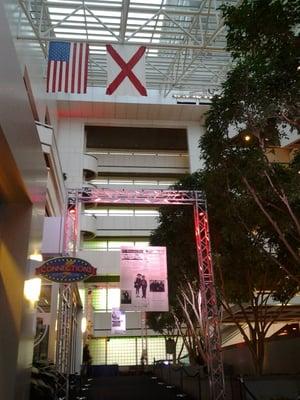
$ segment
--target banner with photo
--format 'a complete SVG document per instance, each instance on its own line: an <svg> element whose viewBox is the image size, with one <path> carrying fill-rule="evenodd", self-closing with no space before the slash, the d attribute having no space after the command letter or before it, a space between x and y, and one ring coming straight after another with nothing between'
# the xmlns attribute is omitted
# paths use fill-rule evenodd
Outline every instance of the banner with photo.
<svg viewBox="0 0 300 400"><path fill-rule="evenodd" d="M125 312L124 312L117 308L112 308L111 319L111 332L114 333L124 333L126 330L126 317Z"/></svg>
<svg viewBox="0 0 300 400"><path fill-rule="evenodd" d="M147 311L168 311L168 291L167 272L166 247L148 246L150 247L121 247L120 274L121 304L121 309L128 311L136 310Z"/></svg>

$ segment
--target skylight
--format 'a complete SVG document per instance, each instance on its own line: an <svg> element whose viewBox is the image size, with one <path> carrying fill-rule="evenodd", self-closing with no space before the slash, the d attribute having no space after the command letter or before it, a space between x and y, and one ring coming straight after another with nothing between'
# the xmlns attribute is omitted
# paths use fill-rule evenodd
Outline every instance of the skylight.
<svg viewBox="0 0 300 400"><path fill-rule="evenodd" d="M214 88L219 86L226 73L227 66L230 62L230 55L225 51L226 39L226 32L223 28L219 8L223 0L206 1L194 0L153 0L149 1L141 0L46 0L42 2L38 0L32 0L26 3L28 10L27 18L31 19L31 25L36 27L41 42L57 39L89 41L90 47L90 69L89 74L90 84L95 84L103 85L106 80L106 68L105 45L109 43L147 45L146 60L146 80L148 89L164 89L166 93L172 90L191 92L200 91L203 85ZM228 0L232 5L236 4L238 0ZM23 32L28 34L24 26Z"/></svg>

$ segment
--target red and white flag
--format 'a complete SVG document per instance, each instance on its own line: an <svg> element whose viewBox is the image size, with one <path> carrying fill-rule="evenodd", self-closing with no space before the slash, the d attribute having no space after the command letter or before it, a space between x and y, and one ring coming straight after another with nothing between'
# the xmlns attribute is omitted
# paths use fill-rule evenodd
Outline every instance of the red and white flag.
<svg viewBox="0 0 300 400"><path fill-rule="evenodd" d="M147 96L145 76L145 55L146 47L142 46L107 45L107 72L108 82L106 92L107 95L117 94L115 95L140 96Z"/></svg>
<svg viewBox="0 0 300 400"><path fill-rule="evenodd" d="M86 93L87 87L88 63L89 48L87 43L82 43L58 42L52 41L49 45L47 77L47 92L83 93Z"/></svg>

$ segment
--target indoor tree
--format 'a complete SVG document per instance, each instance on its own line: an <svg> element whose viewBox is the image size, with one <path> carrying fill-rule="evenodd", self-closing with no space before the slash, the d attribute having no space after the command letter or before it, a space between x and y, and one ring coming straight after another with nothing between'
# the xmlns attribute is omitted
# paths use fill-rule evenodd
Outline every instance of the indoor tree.
<svg viewBox="0 0 300 400"><path fill-rule="evenodd" d="M280 317L289 299L299 290L300 244L299 218L300 214L300 158L297 154L289 166L270 163L267 153L275 151L283 137L299 131L299 36L297 31L299 22L299 2L295 0L244 0L236 6L222 5L224 22L227 28L227 46L233 57L233 65L219 95L214 97L206 119L206 132L200 141L201 153L206 165L202 172L182 180L175 188L204 190L207 194L213 257L216 270L216 282L220 302L241 333L251 353L256 372L260 374L263 370L264 348L265 340L272 326ZM192 248L194 229L189 224L192 219L187 217L188 210L172 209L162 209L158 229L154 232L152 244L168 246L168 266L171 285L171 304L178 304L182 271L187 267L189 281L196 277L196 254ZM271 299L279 301L276 313L269 313ZM243 324L237 316L242 315Z"/></svg>
<svg viewBox="0 0 300 400"><path fill-rule="evenodd" d="M268 232L267 237L269 257L290 277L299 282L300 260L300 235L299 206L300 195L299 156L288 166L271 163L268 156L280 145L281 139L291 134L299 133L299 98L300 88L299 53L300 47L299 36L300 8L298 0L244 0L238 6L222 5L224 21L227 28L227 48L232 54L233 66L223 84L220 95L214 97L206 119L206 132L200 142L201 152L205 162L206 173L210 174L211 186L219 184L221 178L224 182L224 190L236 196L248 193L255 203L253 212L261 214L263 218L260 222ZM267 246L263 243L262 252Z"/></svg>
<svg viewBox="0 0 300 400"><path fill-rule="evenodd" d="M228 318L236 325L251 353L254 368L257 373L262 373L263 368L265 340L274 323L279 320L288 302L298 289L293 280L289 279L283 269L278 268L274 260L276 247L272 240L269 244L269 232L265 228L262 215L255 212L255 203L247 191L237 193L226 190L226 181L221 179L219 185L215 185L215 181L210 172L205 171L185 177L175 185L174 189L195 190L206 190L207 194L213 258L215 269L215 280L219 301ZM203 331L201 327L201 321L198 282L198 274L192 208L179 206L161 208L158 228L151 235L151 245L167 245L170 304L171 314L151 313L150 321L159 321L161 332L166 321L173 326L171 316L173 315L175 326L183 337L191 359L200 363L206 362L203 350ZM262 247L268 248L272 247L273 256L269 257L269 251L261 251ZM271 308L270 304L276 299L277 305ZM151 327L156 330L155 323Z"/></svg>
<svg viewBox="0 0 300 400"><path fill-rule="evenodd" d="M221 303L238 327L251 352L257 372L261 374L263 367L264 345L265 338L273 323L278 319L287 302L299 289L300 265L300 156L296 154L289 164L270 163L270 154L275 153L283 138L299 132L299 84L300 80L299 61L299 34L300 6L297 0L244 0L236 6L225 5L221 7L227 31L227 49L231 52L233 63L219 95L214 97L206 118L206 132L200 141L201 153L205 161L204 176L204 186L208 196L213 242L213 249L218 268L218 286ZM277 299L282 303L273 317L267 315L269 298ZM243 332L242 325L234 313L233 304L238 307L242 320L247 322L249 333Z"/></svg>

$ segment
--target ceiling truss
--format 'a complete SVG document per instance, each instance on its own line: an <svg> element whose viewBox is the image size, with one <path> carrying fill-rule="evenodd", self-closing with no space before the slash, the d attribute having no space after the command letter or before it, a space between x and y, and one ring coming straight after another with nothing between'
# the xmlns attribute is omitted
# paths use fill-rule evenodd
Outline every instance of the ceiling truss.
<svg viewBox="0 0 300 400"><path fill-rule="evenodd" d="M146 61L146 80L148 89L158 89L166 95L171 92L198 93L219 88L231 63L230 55L225 51L226 41L226 31L219 9L224 0L153 0L145 5L146 1L140 0L19 0L21 11L18 34L18 40L31 40L38 41L46 57L48 42L52 40L64 41L68 40L89 42L90 48L89 71L89 86L96 86L105 87L107 79L105 44L143 45L147 46ZM28 34L28 20L34 33ZM231 0L230 3L237 4L237 0Z"/></svg>

